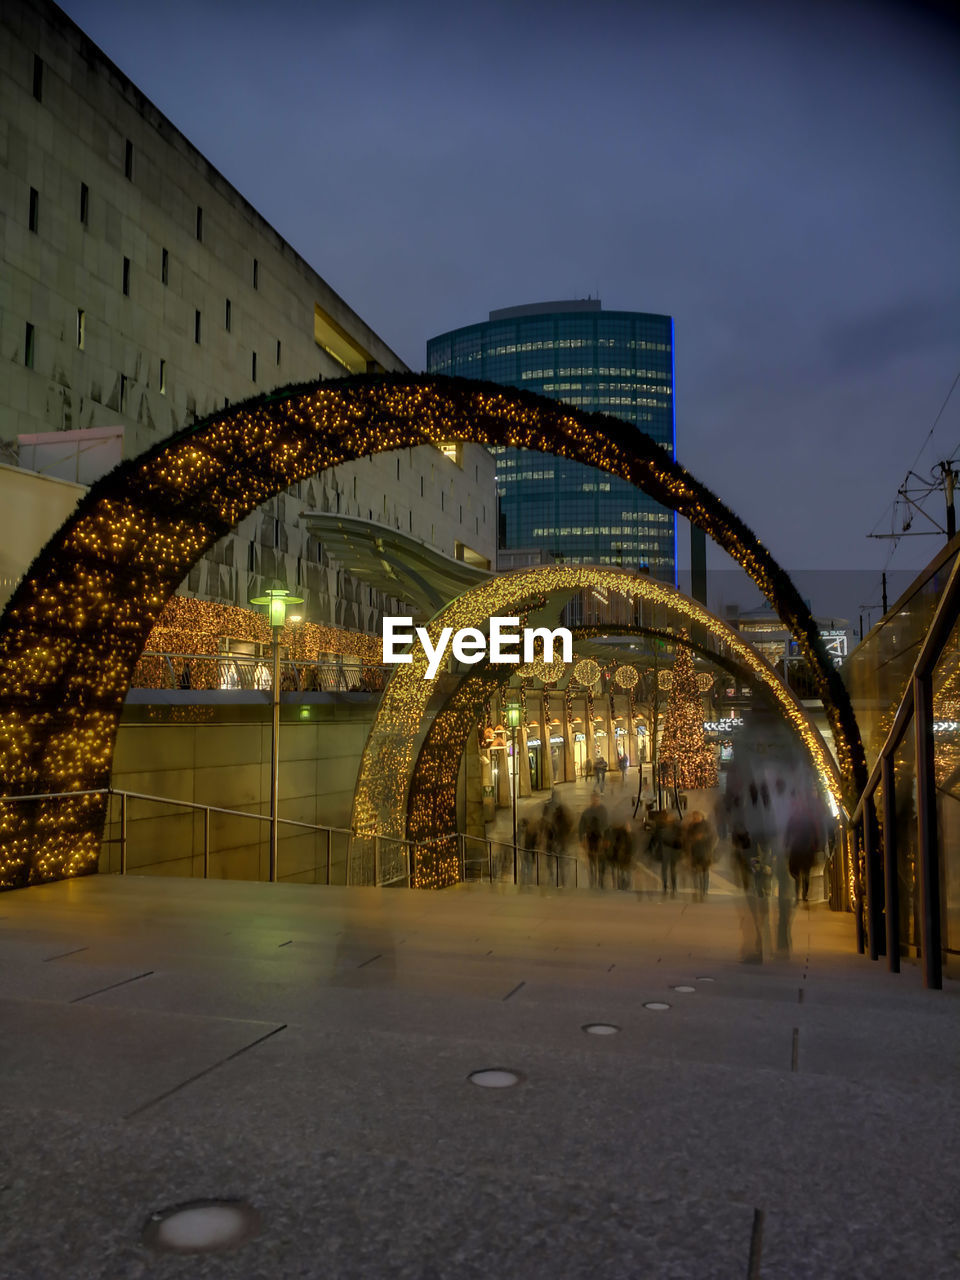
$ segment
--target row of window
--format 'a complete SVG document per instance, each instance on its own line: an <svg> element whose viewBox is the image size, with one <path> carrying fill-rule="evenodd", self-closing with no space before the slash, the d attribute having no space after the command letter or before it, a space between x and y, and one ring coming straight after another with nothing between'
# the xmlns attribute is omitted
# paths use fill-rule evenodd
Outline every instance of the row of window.
<svg viewBox="0 0 960 1280"><path fill-rule="evenodd" d="M506 343L481 349L479 335L473 337L454 340L452 348L452 358L454 362L469 361L527 352L593 348L610 348L619 347L625 350L640 350L666 353L671 351L671 343L642 339L591 337L563 339L550 337L539 340ZM433 354L432 363L436 366L430 370L438 373L444 364L451 361L451 355Z"/></svg>
<svg viewBox="0 0 960 1280"><path fill-rule="evenodd" d="M24 366L31 369L36 367L37 333L35 325L30 322L25 323ZM76 341L77 349L82 351L86 349L86 311L78 307L76 315ZM167 394L167 361L161 357L159 361L159 389L161 394ZM251 380L256 383L258 376L258 355L255 350L251 355ZM195 342L200 343L201 323L201 314L198 310L195 314ZM121 405L124 388L129 381L126 375L121 374ZM279 339L277 343L276 363L280 365L281 345ZM226 406L230 401L224 401Z"/></svg>
<svg viewBox="0 0 960 1280"><path fill-rule="evenodd" d="M39 192L31 186L29 197L28 224L30 232L39 233ZM132 264L129 257L123 255L121 269L121 289L124 296L130 296ZM165 248L161 248L160 275L161 283L165 285L169 283L170 252ZM81 183L80 200L80 219L86 224L89 204L89 189L85 183ZM232 331L232 302L229 298L225 300L224 317L224 327L227 332ZM202 319L201 310L195 310L194 342L200 345ZM78 309L78 347L83 350L83 311ZM257 289L259 278L259 261L253 259L253 286ZM276 340L276 366L280 366L282 350L281 339ZM257 354L252 352L252 381L257 379Z"/></svg>
<svg viewBox="0 0 960 1280"><path fill-rule="evenodd" d="M630 387L637 385L633 379L644 377L669 383L671 377L666 372L642 368L632 369L628 367L601 367L581 366L540 369L522 370L519 375L522 381L553 378L590 377L625 377L631 379ZM641 388L652 391L669 390L651 386Z"/></svg>
<svg viewBox="0 0 960 1280"><path fill-rule="evenodd" d="M577 526L569 525L561 527L534 527L531 531L532 537L537 538L588 536L618 536L636 534L637 530L629 526ZM627 541L621 544L625 547L640 544L633 542Z"/></svg>
<svg viewBox="0 0 960 1280"><path fill-rule="evenodd" d="M33 96L38 102L42 102L44 64L39 55L35 55L33 73ZM132 182L134 178L134 145L131 139L124 139L124 174L126 179ZM89 207L89 189L86 183L81 183L80 198L80 221L87 226ZM204 239L204 212L202 206L197 205L195 215L195 235L197 240L202 243ZM39 197L35 189L31 188L31 231L37 231L37 208ZM259 289L259 262L257 258L252 258L252 288ZM168 251L162 250L165 258Z"/></svg>

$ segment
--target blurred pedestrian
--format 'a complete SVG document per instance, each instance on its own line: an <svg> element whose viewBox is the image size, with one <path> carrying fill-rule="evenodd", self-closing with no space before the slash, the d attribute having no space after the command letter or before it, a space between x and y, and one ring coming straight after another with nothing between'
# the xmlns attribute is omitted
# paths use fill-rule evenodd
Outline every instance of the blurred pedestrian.
<svg viewBox="0 0 960 1280"><path fill-rule="evenodd" d="M629 820L616 825L611 829L608 844L608 854L612 885L618 889L625 890L631 887L633 856L633 838Z"/></svg>
<svg viewBox="0 0 960 1280"><path fill-rule="evenodd" d="M605 788L605 780L608 766L606 760L598 751L595 757L594 764L594 772L597 778L598 791L602 794Z"/></svg>
<svg viewBox="0 0 960 1280"><path fill-rule="evenodd" d="M595 790L587 807L581 816L579 827L580 842L587 856L590 887L601 887L601 863L608 822L607 810L600 801L599 793Z"/></svg>
<svg viewBox="0 0 960 1280"><path fill-rule="evenodd" d="M823 845L823 836L818 817L811 799L797 793L793 799L784 839L784 843L789 873L794 882L794 901L808 903L811 873L818 853Z"/></svg>
<svg viewBox="0 0 960 1280"><path fill-rule="evenodd" d="M663 896L667 895L669 886L670 897L677 897L677 868L682 852L682 836L680 815L673 809L664 811L659 832L659 840L661 852L661 875Z"/></svg>
<svg viewBox="0 0 960 1280"><path fill-rule="evenodd" d="M684 849L692 870L695 900L703 901L709 889L709 871L716 842L716 836L710 823L702 812L696 810L689 813L683 825L683 835Z"/></svg>
<svg viewBox="0 0 960 1280"><path fill-rule="evenodd" d="M624 753L619 751L618 758L618 767L620 771L622 783L625 784L626 780L626 776L629 765L628 756Z"/></svg>

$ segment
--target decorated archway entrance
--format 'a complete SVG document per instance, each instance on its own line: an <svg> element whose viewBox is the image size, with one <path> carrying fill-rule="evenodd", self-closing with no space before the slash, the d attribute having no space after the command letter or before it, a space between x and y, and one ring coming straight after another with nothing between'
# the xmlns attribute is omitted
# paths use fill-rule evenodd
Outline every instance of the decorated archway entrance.
<svg viewBox="0 0 960 1280"><path fill-rule="evenodd" d="M430 849L413 880L436 887L455 879L456 786L460 761L484 686L504 679L503 673L471 665L459 673L440 670L434 679L425 678L428 662L422 647L411 654L411 662L397 667L386 688L362 758L351 826L360 838L410 839ZM524 615L552 594L601 590L624 597L632 607L637 601L658 606L680 625L697 628L725 650L722 656L764 691L798 737L823 788L838 809L842 806L842 779L828 748L801 703L768 663L743 637L698 603L666 584L624 570L592 566L554 565L536 567L501 576L464 593L436 615L427 629L434 644L443 628L484 627L492 615ZM364 845L357 843L356 858L362 861ZM363 880L363 867L356 867L355 879Z"/></svg>
<svg viewBox="0 0 960 1280"><path fill-rule="evenodd" d="M821 643L813 618L787 575L741 520L652 440L627 423L491 384L421 375L362 376L284 389L224 410L115 469L96 484L34 562L0 618L0 766L5 794L39 797L28 803L0 804L0 888L95 871L106 802L90 790L107 785L117 727L131 672L165 603L203 552L256 507L298 481L326 468L375 453L454 440L514 446L568 457L616 474L700 526L743 566L789 627L812 670L837 743L845 789L853 797L867 780L862 746L849 698ZM43 798L63 791L77 794L74 800Z"/></svg>

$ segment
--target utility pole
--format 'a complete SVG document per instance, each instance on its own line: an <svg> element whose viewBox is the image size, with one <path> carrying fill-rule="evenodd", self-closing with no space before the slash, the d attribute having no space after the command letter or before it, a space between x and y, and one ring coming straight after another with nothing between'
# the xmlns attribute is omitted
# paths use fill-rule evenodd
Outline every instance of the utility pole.
<svg viewBox="0 0 960 1280"><path fill-rule="evenodd" d="M954 501L954 491L957 474L953 469L951 461L941 461L938 465L942 476L946 506L946 530L948 542L956 535L956 515Z"/></svg>

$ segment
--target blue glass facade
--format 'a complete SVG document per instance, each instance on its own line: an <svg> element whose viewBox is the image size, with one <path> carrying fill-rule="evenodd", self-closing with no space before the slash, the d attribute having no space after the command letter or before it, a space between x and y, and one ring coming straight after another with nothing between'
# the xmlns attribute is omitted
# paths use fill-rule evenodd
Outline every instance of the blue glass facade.
<svg viewBox="0 0 960 1280"><path fill-rule="evenodd" d="M589 410L604 412L633 423L675 455L673 319L664 315L602 310L599 300L539 304L492 312L488 322L457 329L427 341L427 372L482 379L519 387ZM674 582L676 570L675 515L619 479L574 462L539 453L496 448L502 547L514 549L538 548L569 561L648 568L653 577Z"/></svg>

